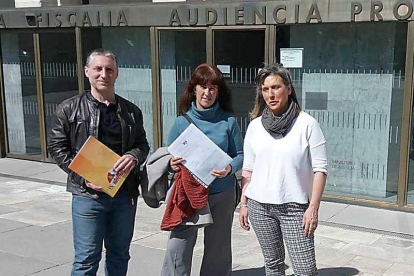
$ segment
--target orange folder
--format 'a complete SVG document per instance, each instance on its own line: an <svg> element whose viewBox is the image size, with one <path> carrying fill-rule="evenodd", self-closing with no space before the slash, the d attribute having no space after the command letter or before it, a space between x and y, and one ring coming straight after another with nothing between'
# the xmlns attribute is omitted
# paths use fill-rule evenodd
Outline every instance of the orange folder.
<svg viewBox="0 0 414 276"><path fill-rule="evenodd" d="M70 169L90 182L96 185L103 187L103 191L113 198L128 175L128 173L118 173L112 168L120 156L92 136L89 137L75 157L69 166Z"/></svg>

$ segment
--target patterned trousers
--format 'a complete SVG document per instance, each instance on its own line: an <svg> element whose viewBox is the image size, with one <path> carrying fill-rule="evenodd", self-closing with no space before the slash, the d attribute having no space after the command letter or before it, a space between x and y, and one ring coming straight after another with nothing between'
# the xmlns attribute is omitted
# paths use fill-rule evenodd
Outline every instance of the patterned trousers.
<svg viewBox="0 0 414 276"><path fill-rule="evenodd" d="M249 199L248 202L248 213L249 219L256 234L264 256L266 276L285 276L285 255L284 243L285 241L295 276L311 276L318 275L316 266L314 242L313 236L309 238L304 236L304 229L302 226L303 215L309 204L290 203L282 204L265 204Z"/></svg>

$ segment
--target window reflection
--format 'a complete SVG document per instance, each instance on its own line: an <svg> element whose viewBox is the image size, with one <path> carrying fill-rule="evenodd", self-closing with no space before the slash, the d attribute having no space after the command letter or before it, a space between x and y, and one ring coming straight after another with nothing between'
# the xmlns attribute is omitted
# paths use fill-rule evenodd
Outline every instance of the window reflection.
<svg viewBox="0 0 414 276"><path fill-rule="evenodd" d="M152 150L153 148L153 127L152 94L152 82L150 62L150 37L149 28L105 28L101 29L95 28L89 28L82 31L83 60L85 64L87 55L91 51L98 48L104 48L113 52L117 56L119 72L118 78L115 84L115 93L127 99L132 102L140 108L143 114L144 122L144 127ZM89 81L85 77L85 86L86 90L90 90Z"/></svg>
<svg viewBox="0 0 414 276"><path fill-rule="evenodd" d="M396 202L398 177L402 103L403 97L407 25L403 23L376 23L306 25L277 27L277 60L279 61L280 48L304 48L303 67L291 69L292 81L303 109L318 120L324 132L327 142L329 169L326 192L332 194Z"/></svg>
<svg viewBox="0 0 414 276"><path fill-rule="evenodd" d="M40 48L42 68L42 81L44 97L44 108L47 135L50 131L53 116L56 108L62 101L78 94L78 79L76 51L76 44L74 32L64 32L53 33L49 32L40 34Z"/></svg>
<svg viewBox="0 0 414 276"><path fill-rule="evenodd" d="M33 34L27 33L1 33L1 41L3 61L3 74L5 94L7 132L9 153L23 155L41 155L39 124L39 107L37 97L36 78Z"/></svg>

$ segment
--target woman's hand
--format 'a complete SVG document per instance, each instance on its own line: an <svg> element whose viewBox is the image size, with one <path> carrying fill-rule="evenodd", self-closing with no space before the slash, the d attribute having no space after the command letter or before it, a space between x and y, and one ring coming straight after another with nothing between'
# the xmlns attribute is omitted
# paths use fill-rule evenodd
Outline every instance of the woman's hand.
<svg viewBox="0 0 414 276"><path fill-rule="evenodd" d="M308 209L305 212L303 216L303 220L304 234L306 237L312 237L318 225L318 208L312 205L309 205Z"/></svg>
<svg viewBox="0 0 414 276"><path fill-rule="evenodd" d="M244 204L246 203L242 204L239 211L239 221L240 225L244 230L248 231L250 230L250 226L248 220L248 207Z"/></svg>
<svg viewBox="0 0 414 276"><path fill-rule="evenodd" d="M180 169L179 165L186 160L180 157L174 157L170 159L170 165L172 169L176 172L178 172Z"/></svg>
<svg viewBox="0 0 414 276"><path fill-rule="evenodd" d="M211 176L212 175L218 178L223 178L227 176L231 171L231 167L229 164L225 169L221 170L214 170L211 172Z"/></svg>

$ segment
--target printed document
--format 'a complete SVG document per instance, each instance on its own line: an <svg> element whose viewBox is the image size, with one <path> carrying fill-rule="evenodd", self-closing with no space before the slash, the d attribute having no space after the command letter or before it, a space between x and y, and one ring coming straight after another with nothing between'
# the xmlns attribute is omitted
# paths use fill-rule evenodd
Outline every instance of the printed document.
<svg viewBox="0 0 414 276"><path fill-rule="evenodd" d="M215 177L211 175L212 170L221 170L227 167L233 159L228 155L212 141L200 130L193 124L190 124L184 132L168 147L168 151L174 156L183 158L186 160L183 164L195 177L198 180L202 182L201 184L207 187L214 181Z"/></svg>

